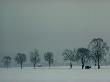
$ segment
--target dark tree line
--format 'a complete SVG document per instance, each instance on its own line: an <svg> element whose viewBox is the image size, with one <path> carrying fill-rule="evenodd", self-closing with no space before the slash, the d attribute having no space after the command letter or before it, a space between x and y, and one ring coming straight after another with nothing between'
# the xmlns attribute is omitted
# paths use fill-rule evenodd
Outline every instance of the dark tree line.
<svg viewBox="0 0 110 82"><path fill-rule="evenodd" d="M87 62L89 57L89 50L85 48L79 48L74 50L73 51L69 49L64 50L63 54L64 60L69 60L70 62L70 68L72 68L72 62L75 61L73 62L77 61L81 61L82 67L83 70L85 62Z"/></svg>
<svg viewBox="0 0 110 82"><path fill-rule="evenodd" d="M35 50L31 52L30 55L30 62L33 64L34 70L36 66L39 62L40 64L40 56L37 49L33 49ZM17 53L17 54L14 59L16 63L20 65L21 69L23 68L23 64L25 63L27 58L26 59L26 54L22 53ZM48 61L49 67L50 69L51 63L52 65L54 61L54 57L52 52L47 52L45 53L44 54L44 58L47 63ZM2 62L4 65L4 66L8 68L11 62L11 57L9 56L4 56L2 60Z"/></svg>
<svg viewBox="0 0 110 82"><path fill-rule="evenodd" d="M72 62L74 58L75 60L73 61L79 61L80 60L82 65L82 69L83 69L85 65L85 61L87 63L88 61L88 64L91 60L92 61L95 63L95 67L97 64L99 70L100 68L100 64L103 60L104 62L105 57L109 50L109 48L106 42L104 42L104 40L100 38L95 38L89 43L88 48L79 48L75 50L73 50L73 51L68 49L64 50L63 54L64 58L64 60L69 60L70 62L70 66L73 66L71 64L71 60Z"/></svg>
<svg viewBox="0 0 110 82"><path fill-rule="evenodd" d="M101 38L95 38L88 44L87 48L80 48L72 50L70 49L65 49L62 54L62 55L64 59L64 61L68 61L69 63L70 68L72 68L72 63L78 61L76 62L81 62L82 68L83 70L85 66L85 63L89 63L89 65L91 61L94 62L95 67L97 64L99 70L100 68L100 63L105 60L105 57L109 50L109 48L106 42ZM30 60L33 65L34 68L39 64L41 59L39 53L37 49L34 49L30 54ZM22 53L17 53L17 54L14 59L16 63L20 65L20 66L22 70L23 65L26 61L27 57L26 59L26 54ZM51 52L47 52L45 53L44 54L44 59L48 64L50 69L51 64L52 65L54 61L54 54ZM2 60L2 61L4 65L4 66L8 68L11 62L12 58L9 56L4 56Z"/></svg>

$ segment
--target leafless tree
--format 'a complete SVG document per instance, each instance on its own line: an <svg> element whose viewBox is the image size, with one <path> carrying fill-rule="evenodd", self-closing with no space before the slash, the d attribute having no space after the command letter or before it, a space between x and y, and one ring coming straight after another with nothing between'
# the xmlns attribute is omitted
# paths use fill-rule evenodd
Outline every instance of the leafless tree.
<svg viewBox="0 0 110 82"><path fill-rule="evenodd" d="M33 65L35 70L36 64L40 62L40 59L39 54L37 49L35 49L32 53L31 51L30 60Z"/></svg>
<svg viewBox="0 0 110 82"><path fill-rule="evenodd" d="M2 60L2 61L5 67L6 66L8 69L10 62L11 64L11 57L9 56L4 56Z"/></svg>
<svg viewBox="0 0 110 82"><path fill-rule="evenodd" d="M75 55L75 51L73 51L69 49L65 49L63 53L62 54L64 58L64 60L69 61L70 68L72 68L72 62L75 61L75 57L74 59Z"/></svg>
<svg viewBox="0 0 110 82"><path fill-rule="evenodd" d="M85 62L86 61L88 60L90 51L88 49L84 48L78 48L76 58L76 60L81 60L82 66L82 70L84 68Z"/></svg>
<svg viewBox="0 0 110 82"><path fill-rule="evenodd" d="M18 53L15 58L15 62L16 60L17 64L20 64L21 68L22 69L24 61L25 63L26 61L26 55L23 53Z"/></svg>
<svg viewBox="0 0 110 82"><path fill-rule="evenodd" d="M98 69L100 69L100 63L103 59L104 61L104 56L108 53L109 49L109 48L106 42L103 42L105 41L101 38L95 38L90 42L88 47L91 52L93 57L94 57L95 61L95 64L97 61L98 65Z"/></svg>
<svg viewBox="0 0 110 82"><path fill-rule="evenodd" d="M53 64L53 59L54 61L53 57L54 57L52 52L48 52L44 54L44 58L46 62L47 61L49 65L49 69L50 67L50 65Z"/></svg>

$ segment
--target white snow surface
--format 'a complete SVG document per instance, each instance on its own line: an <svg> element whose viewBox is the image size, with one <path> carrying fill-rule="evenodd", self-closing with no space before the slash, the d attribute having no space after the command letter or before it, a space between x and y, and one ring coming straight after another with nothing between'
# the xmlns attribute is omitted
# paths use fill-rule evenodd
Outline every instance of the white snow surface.
<svg viewBox="0 0 110 82"><path fill-rule="evenodd" d="M61 67L51 67L50 69L47 67L41 67L34 69L32 68L34 67L24 67L21 71L20 67L10 68L8 69L4 68L0 68L0 82L110 82L110 66L104 66L100 68L102 69L98 70L97 68L93 69L95 68L89 69L83 69L82 71L81 67L77 66L73 66L72 70L71 68L70 70L69 67L65 66L65 67L63 66Z"/></svg>

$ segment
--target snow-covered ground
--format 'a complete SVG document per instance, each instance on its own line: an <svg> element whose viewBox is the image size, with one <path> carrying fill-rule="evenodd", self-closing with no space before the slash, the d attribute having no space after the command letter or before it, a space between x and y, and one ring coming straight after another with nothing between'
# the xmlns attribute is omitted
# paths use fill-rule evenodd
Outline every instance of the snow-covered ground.
<svg viewBox="0 0 110 82"><path fill-rule="evenodd" d="M79 67L75 66L75 67L72 68L74 69L69 69L69 67L53 67L49 69L48 67L43 67L34 69L31 67L25 67L21 70L19 67L13 68L9 68L8 70L3 68L0 68L0 82L110 82L110 66L103 67L99 70L97 69L82 70L81 67Z"/></svg>

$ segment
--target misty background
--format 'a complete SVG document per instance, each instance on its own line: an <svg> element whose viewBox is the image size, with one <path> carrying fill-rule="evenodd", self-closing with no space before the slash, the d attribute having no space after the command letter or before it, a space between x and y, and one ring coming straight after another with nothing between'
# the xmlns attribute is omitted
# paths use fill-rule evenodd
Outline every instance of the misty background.
<svg viewBox="0 0 110 82"><path fill-rule="evenodd" d="M110 46L110 1L104 0L53 0L4 0L0 0L0 60L3 56L7 55L5 56L10 55L13 59L18 52L22 52L26 54L26 56L30 57L30 52L35 48L39 50L39 53L42 58L45 52L49 51L53 52L56 60L55 62L58 64L63 64L63 60L62 53L65 48L69 48L72 49L82 47L88 48L87 47L90 41L94 38L99 37L103 38L106 43ZM107 64L109 64L110 63L109 58L110 60L109 52L107 58ZM43 60L42 63L46 63Z"/></svg>

